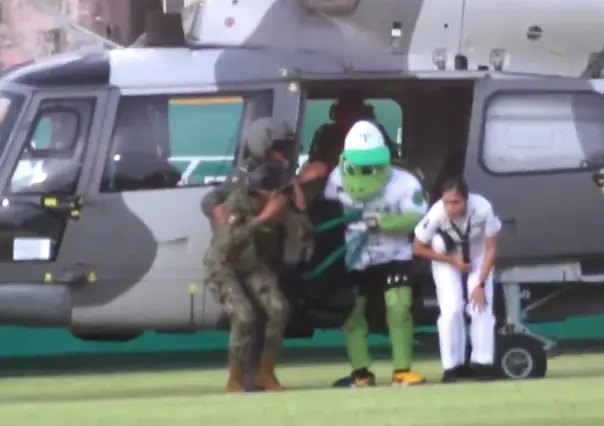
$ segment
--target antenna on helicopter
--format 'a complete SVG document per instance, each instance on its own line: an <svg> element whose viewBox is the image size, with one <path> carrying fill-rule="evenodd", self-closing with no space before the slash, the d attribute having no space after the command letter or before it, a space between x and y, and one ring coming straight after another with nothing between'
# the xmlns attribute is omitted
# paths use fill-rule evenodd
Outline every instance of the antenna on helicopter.
<svg viewBox="0 0 604 426"><path fill-rule="evenodd" d="M586 67L581 74L582 78L590 79L601 78L604 67L604 49L600 50L602 51L591 53L589 56Z"/></svg>
<svg viewBox="0 0 604 426"><path fill-rule="evenodd" d="M495 48L490 51L489 58L489 63L493 68L494 71L503 71L503 69L507 59L507 49Z"/></svg>
<svg viewBox="0 0 604 426"><path fill-rule="evenodd" d="M402 34L403 36L402 27L402 23L399 21L393 21L391 31L391 42L393 50L393 53L400 54L404 53L402 43Z"/></svg>

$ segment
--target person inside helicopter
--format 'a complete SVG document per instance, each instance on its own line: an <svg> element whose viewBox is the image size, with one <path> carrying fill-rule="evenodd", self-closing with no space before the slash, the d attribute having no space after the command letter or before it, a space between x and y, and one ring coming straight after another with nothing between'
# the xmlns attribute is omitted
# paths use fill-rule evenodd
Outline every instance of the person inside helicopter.
<svg viewBox="0 0 604 426"><path fill-rule="evenodd" d="M396 145L389 136L382 125L376 122L375 114L371 105L367 104L365 98L362 93L358 91L350 90L339 95L336 101L330 108L330 118L334 121L331 123L327 123L318 128L313 137L309 154L309 163L318 161L327 164L331 170L338 165L339 159L344 147L344 141L347 133L355 122L364 119L374 122L380 130L384 137L393 158L399 158L399 151Z"/></svg>
<svg viewBox="0 0 604 426"><path fill-rule="evenodd" d="M21 193L36 192L42 189L46 192L67 193L73 192L79 171L80 163L75 152L77 129L78 124L71 113L58 110L53 110L48 112L44 112L36 123L34 131L29 142L23 148L16 171L11 182L11 191Z"/></svg>

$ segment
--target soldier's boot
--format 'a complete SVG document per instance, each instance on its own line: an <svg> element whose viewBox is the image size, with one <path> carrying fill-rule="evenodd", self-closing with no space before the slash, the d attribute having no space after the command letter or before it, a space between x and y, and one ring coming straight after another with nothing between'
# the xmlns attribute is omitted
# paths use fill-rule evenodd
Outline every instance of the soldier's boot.
<svg viewBox="0 0 604 426"><path fill-rule="evenodd" d="M264 390L273 391L284 390L280 383L275 374L276 356L269 354L263 354L261 358L258 372L256 380L256 385Z"/></svg>
<svg viewBox="0 0 604 426"><path fill-rule="evenodd" d="M229 377L227 383L227 392L234 393L245 392L244 381L244 371L243 367L240 363L236 362L229 362Z"/></svg>

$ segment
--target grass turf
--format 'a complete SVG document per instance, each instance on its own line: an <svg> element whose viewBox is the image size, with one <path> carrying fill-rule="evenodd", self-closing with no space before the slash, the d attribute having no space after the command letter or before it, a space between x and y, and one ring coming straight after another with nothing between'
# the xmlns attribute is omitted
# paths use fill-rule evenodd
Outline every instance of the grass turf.
<svg viewBox="0 0 604 426"><path fill-rule="evenodd" d="M358 390L346 389L336 390L327 388L333 380L347 372L345 364L327 364L311 366L284 366L279 371L280 379L293 390L287 392L234 395L221 394L227 373L223 370L187 371L159 373L136 373L128 374L4 379L0 380L0 417L2 424L23 426L120 425L220 426L225 425L267 426L408 425L454 425L509 426L532 425L565 426L602 425L604 417L604 355L562 356L551 361L549 378L535 381L445 385L436 384L440 373L437 362L421 362L416 365L434 384L409 389L391 388L388 384L390 372L388 363L376 364L375 370L384 385L378 388Z"/></svg>

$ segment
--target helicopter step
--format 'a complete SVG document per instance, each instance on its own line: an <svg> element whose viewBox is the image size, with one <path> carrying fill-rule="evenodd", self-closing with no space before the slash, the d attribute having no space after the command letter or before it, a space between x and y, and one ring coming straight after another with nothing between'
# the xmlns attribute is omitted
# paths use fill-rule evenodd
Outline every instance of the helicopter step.
<svg viewBox="0 0 604 426"><path fill-rule="evenodd" d="M0 287L0 323L4 325L46 326L50 327L55 326L67 327L71 324L72 308L70 289L65 285L46 285L41 283L3 283Z"/></svg>

